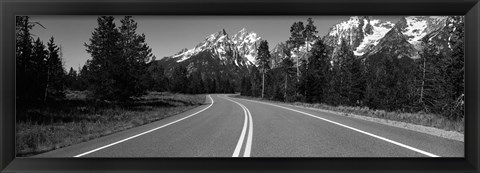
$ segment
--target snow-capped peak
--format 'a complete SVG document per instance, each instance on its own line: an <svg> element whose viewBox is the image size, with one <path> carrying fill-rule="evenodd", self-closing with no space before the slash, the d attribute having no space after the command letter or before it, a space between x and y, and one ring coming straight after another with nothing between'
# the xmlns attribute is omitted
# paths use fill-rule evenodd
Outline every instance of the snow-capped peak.
<svg viewBox="0 0 480 173"><path fill-rule="evenodd" d="M358 56L359 56L363 55L368 47L376 46L379 43L380 39L384 37L385 35L394 25L392 22L387 21L385 22L377 19L369 20L369 21L365 19L365 23L363 27L364 35L363 41L354 49L354 54Z"/></svg>
<svg viewBox="0 0 480 173"><path fill-rule="evenodd" d="M402 22L404 22L401 27L402 33L407 37L407 41L413 45L418 49L420 49L421 43L421 41L427 34L439 29L445 26L445 24L447 17L445 16L409 16L404 18Z"/></svg>
<svg viewBox="0 0 480 173"><path fill-rule="evenodd" d="M171 57L174 58L179 58L176 62L181 62L186 60L192 56L197 54L207 49L215 49L217 53L221 54L225 52L224 47L218 45L221 44L228 44L229 40L228 35L224 29L220 30L222 31L217 32L206 37L205 40L193 48L173 56Z"/></svg>
<svg viewBox="0 0 480 173"><path fill-rule="evenodd" d="M377 45L384 36L393 28L398 28L410 44L414 45L415 49L420 50L421 48L421 41L427 34L440 29L445 26L447 16L412 16L402 17L398 22L394 23L387 21L382 21L378 19L374 19L373 17L353 16L347 20L333 26L328 35L324 37L324 41L331 46L336 46L340 45L342 40L345 40L348 45L353 49L355 55L359 56L363 55Z"/></svg>
<svg viewBox="0 0 480 173"><path fill-rule="evenodd" d="M324 37L324 42L332 46L336 47L341 44L342 40L345 40L348 45L354 50L354 54L358 56L362 55L366 52L368 48L372 47L379 43L379 40L384 37L387 32L395 25L391 22L374 19L370 16L352 16L347 20L333 26L330 30L327 36Z"/></svg>
<svg viewBox="0 0 480 173"><path fill-rule="evenodd" d="M353 16L348 19L350 20L344 21L338 24L333 26L330 30L329 35L331 36L335 36L339 34L343 31L348 30L354 27L357 27L360 23L360 18L357 16Z"/></svg>
<svg viewBox="0 0 480 173"><path fill-rule="evenodd" d="M425 20L423 20L414 16L407 16L409 17L405 17L406 23L406 27L404 28L402 28L402 33L408 38L408 42L414 45L418 45L421 41L422 38L428 33L424 32L427 27L427 21Z"/></svg>
<svg viewBox="0 0 480 173"><path fill-rule="evenodd" d="M256 33L252 32L247 32L247 28L244 28L230 38L227 32L223 29L206 37L204 41L200 43L192 49L186 50L186 49L181 51L175 55L171 56L171 58L175 58L176 62L180 62L184 61L197 54L206 50L208 50L214 54L221 60L225 60L231 61L237 66L246 64L251 65L255 64L256 60L256 55L257 47L261 39ZM236 57L245 58L245 60L241 60L234 58ZM233 59L231 58L228 57L233 57Z"/></svg>
<svg viewBox="0 0 480 173"><path fill-rule="evenodd" d="M232 38L232 42L235 44L240 56L247 58L251 65L256 64L256 58L257 48L261 39L255 32L247 32L247 28L242 28L240 31L235 34Z"/></svg>

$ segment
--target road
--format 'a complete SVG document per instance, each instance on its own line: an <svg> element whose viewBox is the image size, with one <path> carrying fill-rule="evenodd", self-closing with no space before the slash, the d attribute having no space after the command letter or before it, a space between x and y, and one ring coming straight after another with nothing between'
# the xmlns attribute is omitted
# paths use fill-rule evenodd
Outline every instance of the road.
<svg viewBox="0 0 480 173"><path fill-rule="evenodd" d="M204 105L177 115L152 123L82 143L34 156L35 157L464 157L464 143L396 127L334 114L282 104L275 104L229 97L225 95L208 95Z"/></svg>

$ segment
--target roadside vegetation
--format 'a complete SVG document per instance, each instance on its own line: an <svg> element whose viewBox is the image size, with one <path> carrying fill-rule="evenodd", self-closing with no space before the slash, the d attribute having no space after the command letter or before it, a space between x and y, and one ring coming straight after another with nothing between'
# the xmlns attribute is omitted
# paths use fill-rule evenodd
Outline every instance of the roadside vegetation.
<svg viewBox="0 0 480 173"><path fill-rule="evenodd" d="M261 44L258 49L257 63L258 67L254 67L241 79L240 95L255 98L278 101L309 107L341 112L347 114L355 114L422 125L460 132L464 131L465 112L464 71L464 19L460 16L450 16L442 32L449 40L444 42L451 46L443 46L432 39L423 39L421 43L423 47L418 56L402 54L399 47L390 48L358 56L355 55L348 40L341 38L333 47L330 41L316 36L317 31L312 19L307 19L306 25L302 21L294 22L290 29L290 36L281 47L277 47L272 54L266 42Z"/></svg>
<svg viewBox="0 0 480 173"><path fill-rule="evenodd" d="M235 75L222 74L227 70L215 69L215 74L200 70L193 70L188 66L179 65L169 66L157 61L146 41L146 36L137 32L137 22L130 16L125 16L118 21L114 16L100 16L88 42L84 43L84 48L91 56L82 67L66 70L62 49L53 36L45 44L41 39L30 32L33 27L40 27L47 29L37 22L31 21L28 16L16 16L16 68L16 146L17 156L29 156L78 143L162 119L196 107L204 103L206 93L238 93L246 98L285 102L293 105L309 107L379 118L416 124L464 133L465 108L464 103L464 25L463 17L452 17L446 24L445 37L450 38L447 46L440 47L428 39L422 41L424 48L417 59L398 54L397 49L390 49L380 53L359 57L355 56L346 40L341 40L341 44L337 47L330 46L320 38L312 19L308 18L305 26L302 21L294 22L290 29L290 38L277 48L277 53L271 52L266 40L262 41L257 48L256 65L249 66L246 73L239 72ZM208 58L210 54L200 54L203 58Z"/></svg>
<svg viewBox="0 0 480 173"><path fill-rule="evenodd" d="M288 104L296 106L303 106L301 107L320 109L324 110L337 112L345 116L350 116L351 114L369 117L377 118L402 122L436 128L445 130L450 131L455 131L464 134L464 126L465 122L464 118L457 120L453 120L440 115L422 112L412 113L406 113L394 111L390 112L389 111L369 109L368 107L350 106L333 106L324 104L316 103L292 102L285 102L263 99L257 97L243 96L237 95L233 97L246 99L262 101L274 103L279 103Z"/></svg>
<svg viewBox="0 0 480 173"><path fill-rule="evenodd" d="M133 98L132 101L120 103L101 101L88 100L88 92L68 91L66 99L51 102L47 105L31 108L17 110L25 110L17 112L16 141L17 156L29 156L72 145L149 123L189 110L203 104L205 100L205 95L196 95L174 94L167 92L151 92L143 96Z"/></svg>
<svg viewBox="0 0 480 173"><path fill-rule="evenodd" d="M137 33L137 22L130 16L125 16L121 19L118 27L113 16L101 16L97 18L98 25L93 31L91 37L88 42L84 44L86 50L91 56L83 66L77 70L70 67L68 72L64 66L64 59L61 45L57 44L53 35L45 45L41 39L30 32L33 27L40 27L48 29L41 24L31 20L29 16L16 16L16 149L17 156L29 156L75 144L159 120L202 105L205 100L205 95L199 95L207 91L199 91L189 85L187 76L164 76L164 67L155 64L155 58L146 42L146 35Z"/></svg>

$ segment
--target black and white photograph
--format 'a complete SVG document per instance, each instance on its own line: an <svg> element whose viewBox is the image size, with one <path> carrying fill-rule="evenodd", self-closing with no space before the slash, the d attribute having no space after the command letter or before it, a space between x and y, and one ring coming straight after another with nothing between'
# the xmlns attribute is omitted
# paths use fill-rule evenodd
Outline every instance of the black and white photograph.
<svg viewBox="0 0 480 173"><path fill-rule="evenodd" d="M151 15L113 15L109 16L79 15L16 15L15 21L15 157L64 158L168 158L172 157L189 158L194 157L211 158L241 157L298 158L427 158L432 157L465 158L465 16L337 16L325 15L237 16Z"/></svg>

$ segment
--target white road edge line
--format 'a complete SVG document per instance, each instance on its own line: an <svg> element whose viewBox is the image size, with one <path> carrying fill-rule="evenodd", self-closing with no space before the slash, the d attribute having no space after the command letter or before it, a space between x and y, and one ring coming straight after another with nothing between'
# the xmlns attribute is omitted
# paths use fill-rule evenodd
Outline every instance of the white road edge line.
<svg viewBox="0 0 480 173"><path fill-rule="evenodd" d="M240 103L225 97L220 97L233 102L239 105L244 111L245 115L244 124L241 135L238 142L232 157L239 157L239 154L243 144L245 132L247 128L247 123L248 125L248 132L247 139L246 143L243 157L250 157L251 151L252 140L253 132L253 124L251 114L249 110L244 105Z"/></svg>
<svg viewBox="0 0 480 173"><path fill-rule="evenodd" d="M73 157L81 157L88 154L95 152L120 143L124 142L129 140L146 134L152 132L170 125L176 123L193 116L199 113L204 111L212 106L214 102L211 96L209 95L207 96L210 98L211 102L209 106L197 112L190 115L177 120L164 125L150 130L144 132L130 137L124 139L107 145L91 150L75 156Z"/></svg>
<svg viewBox="0 0 480 173"><path fill-rule="evenodd" d="M422 154L432 157L442 157L419 149L400 143L374 134L361 130L345 125L340 123L323 118L307 113L293 109L277 105L273 104L256 101L245 99L241 99L247 101L260 103L278 107L283 108L289 110L307 115L327 122L341 126L355 131L381 140L394 144L398 146L403 147Z"/></svg>

